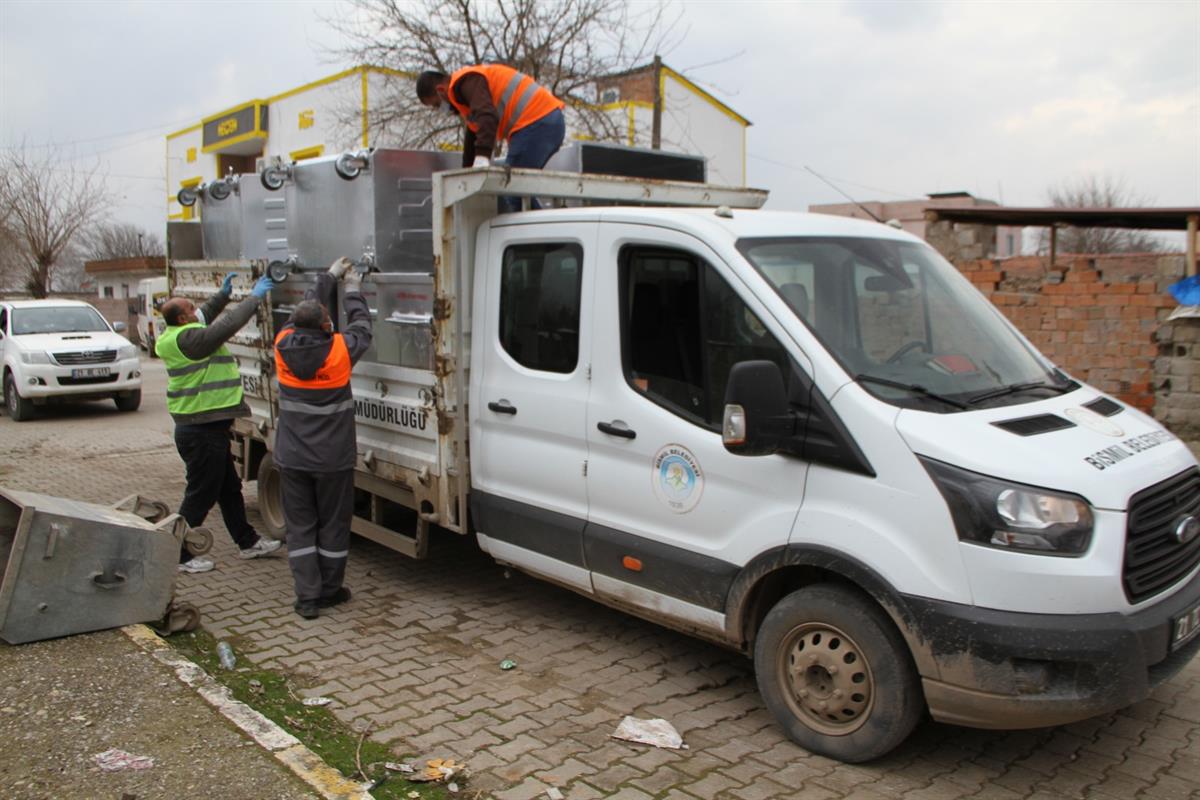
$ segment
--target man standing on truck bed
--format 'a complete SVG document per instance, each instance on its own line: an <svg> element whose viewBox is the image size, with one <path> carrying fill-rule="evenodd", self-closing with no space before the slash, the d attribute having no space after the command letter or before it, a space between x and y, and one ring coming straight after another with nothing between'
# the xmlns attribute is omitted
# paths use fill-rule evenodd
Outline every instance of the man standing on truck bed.
<svg viewBox="0 0 1200 800"><path fill-rule="evenodd" d="M295 611L305 619L317 618L319 610L350 600L351 592L343 583L349 551L353 511L356 450L354 401L350 383L351 369L371 345L372 335L370 312L361 294L361 278L348 259L340 258L318 276L316 288L308 290L275 340L276 373L279 385L279 412L273 456L280 471L282 502L287 531L288 555L296 592ZM343 306L348 324L342 333L334 333L329 310L338 279L344 282Z"/></svg>
<svg viewBox="0 0 1200 800"><path fill-rule="evenodd" d="M219 505L225 525L240 551L240 557L248 559L268 554L280 548L280 541L261 538L247 520L240 482L232 457L229 432L234 418L250 416L237 365L225 343L253 317L258 305L275 284L266 275L258 280L249 296L224 315L218 316L230 301L234 273L225 277L221 289L198 309L187 297L172 297L161 308L167 329L156 342L155 351L163 360L168 374L167 407L175 423L175 444L186 466L186 491L178 512L192 528L201 525L214 503ZM197 573L214 569L211 559L190 556L185 547L181 550L179 571Z"/></svg>
<svg viewBox="0 0 1200 800"><path fill-rule="evenodd" d="M485 64L464 67L449 75L436 71L422 71L415 84L420 103L437 109L446 103L462 117L467 130L463 153L463 167L488 166L498 140L508 140L505 166L541 169L561 146L565 135L564 103L530 77L504 64ZM501 210L507 212L520 211L520 200L515 197L501 197ZM538 207L535 198L531 205Z"/></svg>

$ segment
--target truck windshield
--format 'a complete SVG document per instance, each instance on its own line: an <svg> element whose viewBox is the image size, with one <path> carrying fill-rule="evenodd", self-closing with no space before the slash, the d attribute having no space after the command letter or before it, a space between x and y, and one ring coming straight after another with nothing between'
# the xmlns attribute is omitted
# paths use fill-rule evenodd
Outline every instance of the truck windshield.
<svg viewBox="0 0 1200 800"><path fill-rule="evenodd" d="M12 323L12 335L76 332L88 332L109 331L108 326L98 312L87 306L45 306L32 308L18 308L13 310Z"/></svg>
<svg viewBox="0 0 1200 800"><path fill-rule="evenodd" d="M947 413L982 407L1027 402L1070 390L1076 385L1045 363L1003 322L993 307L975 292L946 260L926 244L887 239L835 237L796 237L740 239L738 249L842 365L867 391L894 405Z"/></svg>

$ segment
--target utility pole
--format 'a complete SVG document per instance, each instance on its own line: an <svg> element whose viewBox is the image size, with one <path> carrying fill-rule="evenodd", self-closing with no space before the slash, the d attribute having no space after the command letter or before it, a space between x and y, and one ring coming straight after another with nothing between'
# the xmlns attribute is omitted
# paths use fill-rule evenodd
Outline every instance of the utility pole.
<svg viewBox="0 0 1200 800"><path fill-rule="evenodd" d="M653 106L652 129L651 148L656 150L661 148L662 116L663 100L661 91L662 83L662 60L659 55L655 55L653 63Z"/></svg>

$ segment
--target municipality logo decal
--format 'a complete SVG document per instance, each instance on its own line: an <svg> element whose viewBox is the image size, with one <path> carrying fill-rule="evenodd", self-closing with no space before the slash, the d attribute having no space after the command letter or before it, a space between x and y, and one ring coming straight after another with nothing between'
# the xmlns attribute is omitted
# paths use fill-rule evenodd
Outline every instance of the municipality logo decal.
<svg viewBox="0 0 1200 800"><path fill-rule="evenodd" d="M675 513L688 513L699 503L703 491L704 476L696 458L687 448L677 444L670 444L661 448L656 454L653 460L652 482L656 496Z"/></svg>

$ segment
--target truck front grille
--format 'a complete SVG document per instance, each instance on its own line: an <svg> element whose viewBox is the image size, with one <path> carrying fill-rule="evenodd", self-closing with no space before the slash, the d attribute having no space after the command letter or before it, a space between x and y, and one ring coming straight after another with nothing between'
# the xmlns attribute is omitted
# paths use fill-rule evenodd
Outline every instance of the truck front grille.
<svg viewBox="0 0 1200 800"><path fill-rule="evenodd" d="M117 350L91 350L87 351L52 353L53 358L61 365L68 366L110 363L116 360Z"/></svg>
<svg viewBox="0 0 1200 800"><path fill-rule="evenodd" d="M1200 536L1182 543L1177 535L1181 522L1190 515L1200 518L1200 469L1192 468L1135 494L1131 500L1128 517L1123 579L1125 593L1131 603L1140 602L1172 586L1193 570L1200 561Z"/></svg>

